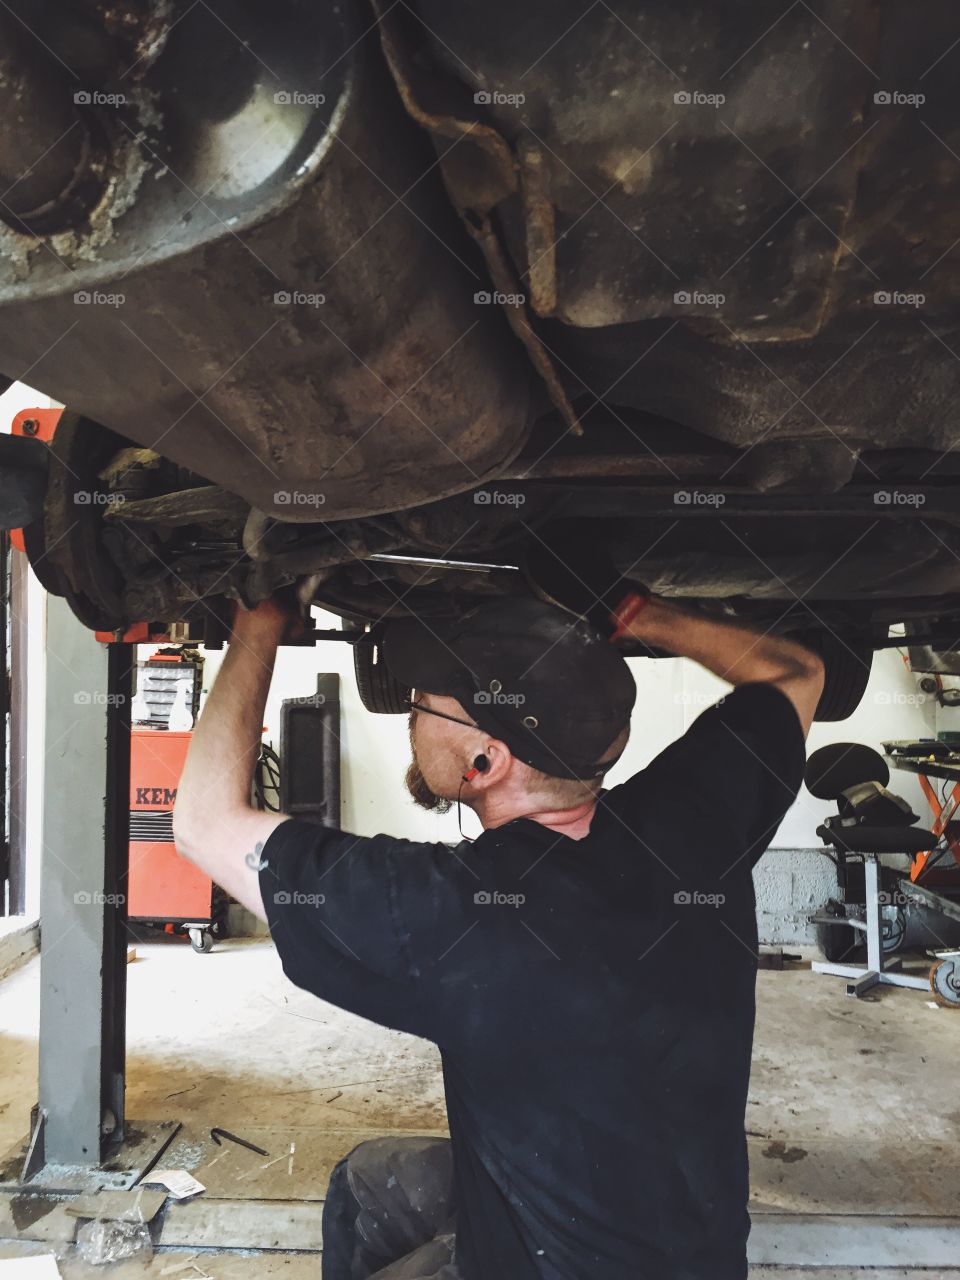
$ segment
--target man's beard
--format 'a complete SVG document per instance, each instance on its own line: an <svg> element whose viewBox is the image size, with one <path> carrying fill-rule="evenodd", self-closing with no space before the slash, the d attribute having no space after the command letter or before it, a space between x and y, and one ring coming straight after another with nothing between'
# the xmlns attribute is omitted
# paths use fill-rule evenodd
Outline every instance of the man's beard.
<svg viewBox="0 0 960 1280"><path fill-rule="evenodd" d="M427 784L418 762L414 740L414 717L415 713L411 713L408 722L408 730L412 760L406 771L404 781L409 794L417 805L426 810L441 814L447 813L452 808L452 801L435 795Z"/></svg>
<svg viewBox="0 0 960 1280"><path fill-rule="evenodd" d="M452 807L452 801L434 794L427 784L419 765L414 757L406 772L404 781L409 794L417 805L426 810L441 814L447 813Z"/></svg>

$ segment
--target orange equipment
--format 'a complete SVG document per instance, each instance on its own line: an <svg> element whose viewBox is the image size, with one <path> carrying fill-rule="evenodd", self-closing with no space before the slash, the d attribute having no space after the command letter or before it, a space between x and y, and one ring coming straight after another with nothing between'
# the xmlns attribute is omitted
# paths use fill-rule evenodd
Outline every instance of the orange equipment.
<svg viewBox="0 0 960 1280"><path fill-rule="evenodd" d="M953 822L960 807L960 781L955 764L952 772L937 772L937 763L920 762L923 772L918 772L919 782L935 818L929 828L938 836L943 835L949 823ZM932 855L932 850L916 854L910 872L910 880L916 882ZM941 778L955 782L944 803L930 781L930 777ZM960 866L960 837L948 836L947 842L955 862Z"/></svg>
<svg viewBox="0 0 960 1280"><path fill-rule="evenodd" d="M177 853L173 838L172 819L176 792L192 733L136 727L131 730L129 879L127 908L128 918L158 924L174 923L188 933L196 951L210 951L213 944L213 885L211 879Z"/></svg>
<svg viewBox="0 0 960 1280"><path fill-rule="evenodd" d="M22 410L14 416L11 426L11 435L30 437L49 443L55 432L56 426L63 412L62 408L33 408ZM11 529L10 534L11 545L25 553L22 529Z"/></svg>

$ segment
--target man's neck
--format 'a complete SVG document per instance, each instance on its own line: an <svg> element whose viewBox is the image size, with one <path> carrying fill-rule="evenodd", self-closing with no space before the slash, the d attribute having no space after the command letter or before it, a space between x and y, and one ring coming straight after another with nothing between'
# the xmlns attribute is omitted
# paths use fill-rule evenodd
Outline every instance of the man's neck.
<svg viewBox="0 0 960 1280"><path fill-rule="evenodd" d="M521 817L535 821L551 830L575 840L581 839L588 834L597 804L596 798L574 807L565 809L524 810L520 809L514 811L508 806L499 811L477 812L485 829L495 828Z"/></svg>

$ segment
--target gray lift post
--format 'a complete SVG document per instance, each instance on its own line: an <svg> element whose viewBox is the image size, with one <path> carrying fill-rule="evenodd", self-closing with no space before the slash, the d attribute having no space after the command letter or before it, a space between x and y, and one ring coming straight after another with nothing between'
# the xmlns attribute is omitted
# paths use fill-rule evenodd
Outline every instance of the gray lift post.
<svg viewBox="0 0 960 1280"><path fill-rule="evenodd" d="M126 883L127 877L130 749L130 709L135 646L101 643L78 621L64 599L50 595L47 600L43 829L43 869L41 887L41 976L39 1101L34 1111L28 1148L20 1173L20 1182L71 1189L93 1186L130 1187L153 1162L179 1128L172 1121L137 1123L135 1141L125 1141Z"/></svg>
<svg viewBox="0 0 960 1280"><path fill-rule="evenodd" d="M47 682L44 774L39 1108L41 1114L44 1163L65 1166L100 1165L102 1140L123 1131L126 974L125 933L119 899L126 880L126 843L119 821L129 810L129 729L132 646L99 644L74 616L63 598L47 597Z"/></svg>

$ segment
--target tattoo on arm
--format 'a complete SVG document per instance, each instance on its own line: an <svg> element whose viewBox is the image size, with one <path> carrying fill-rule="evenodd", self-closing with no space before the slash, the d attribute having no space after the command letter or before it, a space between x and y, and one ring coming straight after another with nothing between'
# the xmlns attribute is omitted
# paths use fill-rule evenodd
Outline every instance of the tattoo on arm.
<svg viewBox="0 0 960 1280"><path fill-rule="evenodd" d="M264 841L257 841L254 850L246 855L245 860L247 866L251 869L258 872L268 864L262 860L261 856L264 845Z"/></svg>

